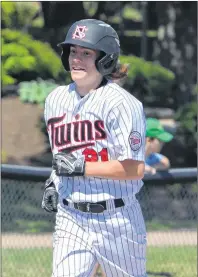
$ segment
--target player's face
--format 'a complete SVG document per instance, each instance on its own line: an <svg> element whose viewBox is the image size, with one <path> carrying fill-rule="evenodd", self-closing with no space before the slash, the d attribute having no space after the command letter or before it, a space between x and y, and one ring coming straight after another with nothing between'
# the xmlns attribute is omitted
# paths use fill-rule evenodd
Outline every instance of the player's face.
<svg viewBox="0 0 198 277"><path fill-rule="evenodd" d="M70 48L69 63L71 75L72 80L76 82L77 84L81 85L81 84L85 86L87 84L91 83L96 79L101 78L101 75L97 70L95 66L95 61L98 57L99 55L99 51L97 51L90 49L78 46L71 46Z"/></svg>

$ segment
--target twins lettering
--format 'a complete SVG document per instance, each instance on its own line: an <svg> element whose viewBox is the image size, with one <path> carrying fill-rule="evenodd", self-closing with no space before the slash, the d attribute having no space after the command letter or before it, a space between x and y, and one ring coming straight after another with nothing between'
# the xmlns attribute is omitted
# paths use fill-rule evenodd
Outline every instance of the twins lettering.
<svg viewBox="0 0 198 277"><path fill-rule="evenodd" d="M63 116L59 117L50 118L47 123L48 132L51 136L52 148L53 150L55 146L62 149L66 149L72 151L89 146L94 145L96 140L101 140L106 138L106 133L104 127L104 122L101 120L97 120L93 122L86 120L79 121L61 124L65 117L65 113ZM75 146L68 147L72 145L71 144Z"/></svg>

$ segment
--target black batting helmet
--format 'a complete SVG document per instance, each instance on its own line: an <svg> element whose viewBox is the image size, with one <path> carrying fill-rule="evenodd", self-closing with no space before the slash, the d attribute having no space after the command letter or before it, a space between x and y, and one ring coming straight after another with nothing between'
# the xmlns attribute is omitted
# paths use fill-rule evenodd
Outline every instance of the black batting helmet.
<svg viewBox="0 0 198 277"><path fill-rule="evenodd" d="M66 71L69 71L69 61L68 61L70 50L70 45L78 45L83 47L101 51L101 55L99 57L96 61L96 67L99 72L104 76L109 74L113 71L116 66L120 52L120 45L119 38L115 30L109 25L102 21L93 19L84 19L86 20L81 20L74 23L70 28L67 34L65 41L57 45L62 47L62 51L61 58L63 65Z"/></svg>

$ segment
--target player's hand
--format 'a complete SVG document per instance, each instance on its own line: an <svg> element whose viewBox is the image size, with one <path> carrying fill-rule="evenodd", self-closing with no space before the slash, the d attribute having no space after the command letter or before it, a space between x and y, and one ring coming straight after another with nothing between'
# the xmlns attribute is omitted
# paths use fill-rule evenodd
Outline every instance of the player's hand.
<svg viewBox="0 0 198 277"><path fill-rule="evenodd" d="M58 197L58 193L57 192L54 184L52 180L53 179L47 179L45 183L45 187L42 202L42 208L46 210L48 212L57 212Z"/></svg>
<svg viewBox="0 0 198 277"><path fill-rule="evenodd" d="M55 171L57 176L71 176L69 177L76 176L84 176L85 172L85 163L84 156L78 159L72 154L62 153L59 153L55 154L52 162L52 166Z"/></svg>

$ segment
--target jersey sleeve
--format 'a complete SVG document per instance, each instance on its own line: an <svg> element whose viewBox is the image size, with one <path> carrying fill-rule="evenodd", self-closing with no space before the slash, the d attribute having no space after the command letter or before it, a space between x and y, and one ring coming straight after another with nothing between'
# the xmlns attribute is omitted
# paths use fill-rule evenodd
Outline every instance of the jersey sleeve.
<svg viewBox="0 0 198 277"><path fill-rule="evenodd" d="M108 128L112 141L113 146L116 153L117 160L122 161L126 159L131 159L139 161L145 161L145 140L146 126L145 117L142 104L141 102L137 101L137 103L132 104L125 102L121 103L116 107L111 110L108 116Z"/></svg>

